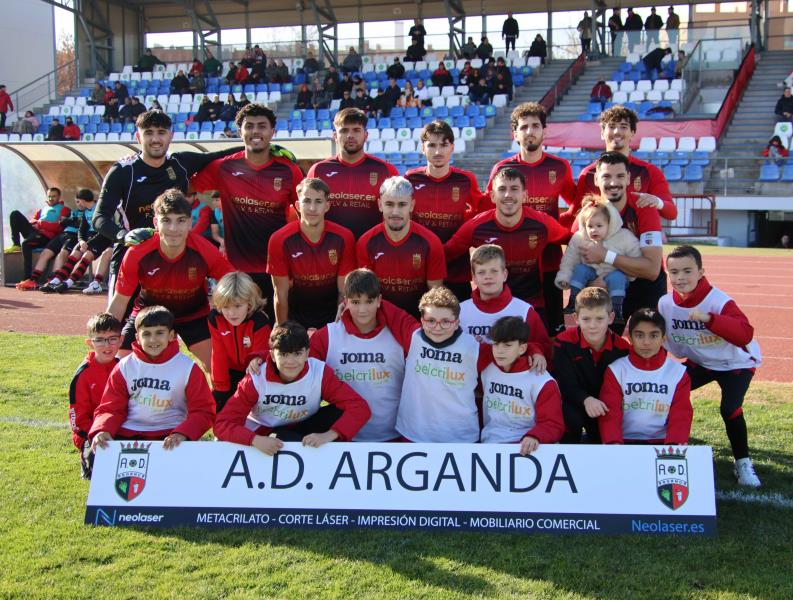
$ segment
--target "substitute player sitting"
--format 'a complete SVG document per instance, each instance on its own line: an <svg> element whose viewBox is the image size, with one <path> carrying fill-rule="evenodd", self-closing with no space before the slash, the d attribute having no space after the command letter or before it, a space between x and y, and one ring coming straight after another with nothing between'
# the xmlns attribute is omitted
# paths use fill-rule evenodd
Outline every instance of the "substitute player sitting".
<svg viewBox="0 0 793 600"><path fill-rule="evenodd" d="M745 396L757 367L761 364L760 347L754 339L754 329L733 299L707 281L702 264L702 256L696 248L686 245L675 248L667 257L667 267L673 292L663 297L659 303L659 311L665 317L667 326L666 348L676 356L684 359L693 390L713 381L717 382L721 390L720 412L723 419L735 462L734 472L739 484L752 487L760 487L761 483L755 472L749 453L747 428L742 408Z"/></svg>
<svg viewBox="0 0 793 600"><path fill-rule="evenodd" d="M210 309L207 298L207 276L217 279L234 270L211 242L201 236L191 233L191 212L190 205L181 191L172 188L159 196L154 203L156 233L150 238L129 249L124 257L108 311L121 321L130 300L140 285L131 316L125 326L121 355L129 353L135 332L135 315L146 306L163 305L175 316L175 330L207 371L210 365L211 345L207 319ZM137 234L134 230L127 237Z"/></svg>
<svg viewBox="0 0 793 600"><path fill-rule="evenodd" d="M631 347L629 355L613 362L606 370L599 399L606 405L606 413L598 419L602 443L688 444L693 416L693 410L690 400L691 381L683 365L669 357L663 346L665 340L666 322L661 314L651 309L640 309L631 316L628 325Z"/></svg>
<svg viewBox="0 0 793 600"><path fill-rule="evenodd" d="M345 227L324 219L330 207L328 186L319 178L312 178L301 181L296 190L298 199L295 204L300 221L293 221L278 230L270 237L267 255L267 271L271 276L275 293L274 297L275 319L279 324L289 320L297 321L307 328L319 328L336 319L342 294L345 276L355 268L355 242L352 233Z"/></svg>
<svg viewBox="0 0 793 600"><path fill-rule="evenodd" d="M529 326L521 317L507 316L498 319L491 328L493 361L480 372L483 394L483 427L480 438L483 443L520 443L520 454L526 455L535 451L542 443L557 443L565 432L559 388L556 382L547 372L537 373L531 369L531 363L526 355L529 337Z"/></svg>
<svg viewBox="0 0 793 600"><path fill-rule="evenodd" d="M348 384L366 400L373 415L355 437L355 441L379 442L392 441L399 438L395 425L405 368L405 357L413 332L419 328L418 322L405 312L382 298L380 284L375 274L367 269L357 269L346 275L344 291L344 309L339 320L319 329L311 338L310 355L324 361L334 370L338 378Z"/></svg>
<svg viewBox="0 0 793 600"><path fill-rule="evenodd" d="M192 359L180 352L174 329L174 316L163 306L151 306L139 311L135 321L137 342L133 343L133 353L123 358L113 370L98 407L89 434L92 450L106 447L108 440L121 439L164 440L164 449L172 449L185 440L197 441L212 427L215 415L215 405L204 373Z"/></svg>
<svg viewBox="0 0 793 600"><path fill-rule="evenodd" d="M417 315L417 307L424 292L442 284L446 274L446 263L442 245L438 237L428 229L411 220L411 214L414 208L413 188L409 181L401 176L387 178L380 189L379 207L384 221L365 233L357 242L358 266L372 270L380 280L384 298L410 314Z"/></svg>
<svg viewBox="0 0 793 600"><path fill-rule="evenodd" d="M330 367L320 360L308 356L309 339L305 328L297 323L289 321L275 327L269 339L270 354L260 373L247 375L218 417L215 427L215 433L219 440L252 446L271 456L283 447L283 441L302 441L304 446L317 447L336 440L347 441L352 440L371 415L368 405L357 392L337 378ZM298 404L294 401L299 398L306 401ZM322 400L329 404L321 406Z"/></svg>

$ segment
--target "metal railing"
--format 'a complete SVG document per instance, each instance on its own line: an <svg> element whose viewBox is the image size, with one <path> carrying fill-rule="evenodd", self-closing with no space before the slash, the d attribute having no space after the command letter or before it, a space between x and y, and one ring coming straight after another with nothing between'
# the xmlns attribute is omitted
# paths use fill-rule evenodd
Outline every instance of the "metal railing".
<svg viewBox="0 0 793 600"><path fill-rule="evenodd" d="M539 102L549 114L553 109L561 100L564 95L573 85L585 68L586 60L586 55L582 52L574 62L570 65L553 85L553 86L543 97Z"/></svg>
<svg viewBox="0 0 793 600"><path fill-rule="evenodd" d="M673 198L678 210L678 217L673 221L664 222L664 231L668 238L693 237L705 236L713 237L718 235L718 222L716 216L716 198L712 195L674 195Z"/></svg>
<svg viewBox="0 0 793 600"><path fill-rule="evenodd" d="M705 192L725 196L749 196L753 195L793 197L793 181L785 181L786 172L793 170L793 158L773 160L766 157L745 155L732 157L717 157L711 159L710 165L706 171ZM780 177L777 179L764 181L759 178L764 175L774 175L778 173ZM778 169L770 169L770 173L764 173L762 167L767 164L774 164ZM769 132L767 137L771 137L773 133Z"/></svg>
<svg viewBox="0 0 793 600"><path fill-rule="evenodd" d="M51 71L26 84L20 88L10 93L13 104L16 111L22 111L34 108L55 98L59 95L78 87L79 59L74 59L57 67Z"/></svg>

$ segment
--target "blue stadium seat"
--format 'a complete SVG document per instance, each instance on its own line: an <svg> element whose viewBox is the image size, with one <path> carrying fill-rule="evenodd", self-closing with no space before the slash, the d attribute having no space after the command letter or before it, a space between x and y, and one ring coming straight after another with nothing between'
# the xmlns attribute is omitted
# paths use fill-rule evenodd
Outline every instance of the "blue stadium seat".
<svg viewBox="0 0 793 600"><path fill-rule="evenodd" d="M303 130L318 129L317 122L317 121L312 119L310 120L305 120L302 122L302 126Z"/></svg>
<svg viewBox="0 0 793 600"><path fill-rule="evenodd" d="M396 152L392 153L388 153L386 156L386 160L391 163L396 165L402 164L403 160L403 154Z"/></svg>
<svg viewBox="0 0 793 600"><path fill-rule="evenodd" d="M315 121L317 118L317 113L315 109L304 109L302 113L302 121Z"/></svg>
<svg viewBox="0 0 793 600"><path fill-rule="evenodd" d="M670 164L677 165L683 167L689 164L690 158L690 153L686 152L679 151L671 152L671 157Z"/></svg>
<svg viewBox="0 0 793 600"><path fill-rule="evenodd" d="M85 126L84 132L87 133L96 134L98 131L98 125L94 123L90 123Z"/></svg>
<svg viewBox="0 0 793 600"><path fill-rule="evenodd" d="M200 131L205 132L212 132L213 130L213 123L210 121L205 121L201 124Z"/></svg>
<svg viewBox="0 0 793 600"><path fill-rule="evenodd" d="M432 107L427 106L422 108L420 114L422 118L433 117L433 111Z"/></svg>
<svg viewBox="0 0 793 600"><path fill-rule="evenodd" d="M105 133L105 134L110 132L110 124L108 123L103 123L105 122L98 124L98 133Z"/></svg>
<svg viewBox="0 0 793 600"><path fill-rule="evenodd" d="M589 122L593 120L593 116L589 113L583 113L578 115L578 120L584 122Z"/></svg>
<svg viewBox="0 0 793 600"><path fill-rule="evenodd" d="M391 126L395 129L403 128L407 127L407 120L402 116L394 116L393 109L390 116L391 122Z"/></svg>
<svg viewBox="0 0 793 600"><path fill-rule="evenodd" d="M452 106L454 107L450 107L450 111L449 112L450 116L455 117L453 118L460 117L461 117L465 115L465 108L462 106Z"/></svg>
<svg viewBox="0 0 793 600"><path fill-rule="evenodd" d="M174 130L178 132L186 132L187 128L186 123L182 122L178 122L174 124Z"/></svg>
<svg viewBox="0 0 793 600"><path fill-rule="evenodd" d="M331 119L330 111L327 109L318 109L316 112L316 116L317 120L327 120Z"/></svg>
<svg viewBox="0 0 793 600"><path fill-rule="evenodd" d="M632 63L624 62L619 65L619 71L623 73L627 73L631 71L633 67Z"/></svg>
<svg viewBox="0 0 793 600"><path fill-rule="evenodd" d="M333 128L332 122L330 118L325 118L327 119L322 119L318 121L320 130L332 130Z"/></svg>
<svg viewBox="0 0 793 600"><path fill-rule="evenodd" d="M124 126L123 131L127 133L135 133L136 129L135 128L135 124L133 123L126 123Z"/></svg>
<svg viewBox="0 0 793 600"><path fill-rule="evenodd" d="M230 86L225 84L219 86L219 93L229 93L231 90Z"/></svg>
<svg viewBox="0 0 793 600"><path fill-rule="evenodd" d="M220 92L218 84L208 84L206 90L207 95L214 95L219 93Z"/></svg>
<svg viewBox="0 0 793 600"><path fill-rule="evenodd" d="M454 126L460 128L469 127L471 123L470 117L466 116L458 116L454 118Z"/></svg>
<svg viewBox="0 0 793 600"><path fill-rule="evenodd" d="M186 130L189 132L196 132L196 133L200 131L200 127L198 122L194 121L188 125Z"/></svg>
<svg viewBox="0 0 793 600"><path fill-rule="evenodd" d="M575 164L574 163L571 167L572 171L572 176L575 182L576 181L577 181L581 172L583 168L582 166Z"/></svg>
<svg viewBox="0 0 793 600"><path fill-rule="evenodd" d="M784 182L793 182L793 164L789 163L783 167L782 176L781 180Z"/></svg>
<svg viewBox="0 0 793 600"><path fill-rule="evenodd" d="M181 112L177 113L175 121L178 122L186 122L189 118L191 113L187 112Z"/></svg>
<svg viewBox="0 0 793 600"><path fill-rule="evenodd" d="M421 128L423 125L422 121L420 117L413 117L407 119L407 127L412 129Z"/></svg>
<svg viewBox="0 0 793 600"><path fill-rule="evenodd" d="M685 167L683 176L683 180L687 182L700 182L704 180L704 175L702 167L698 165L689 165Z"/></svg>
<svg viewBox="0 0 793 600"><path fill-rule="evenodd" d="M291 82L286 82L282 84L281 85L281 91L286 94L291 93L294 91L294 84ZM271 91L275 91L273 90L271 89Z"/></svg>
<svg viewBox="0 0 793 600"><path fill-rule="evenodd" d="M403 108L399 107L394 107L391 111L389 117L392 118L390 119L401 118L405 116Z"/></svg>
<svg viewBox="0 0 793 600"><path fill-rule="evenodd" d="M239 95L239 94L243 93L243 86L239 84L236 84L231 87L231 92L235 94L235 96Z"/></svg>
<svg viewBox="0 0 793 600"><path fill-rule="evenodd" d="M419 110L416 106L412 106L410 107L406 107L404 111L404 116L409 119L410 118L418 117L419 115Z"/></svg>
<svg viewBox="0 0 793 600"><path fill-rule="evenodd" d="M682 180L682 172L680 166L674 165L668 165L663 168L664 174L668 182L676 182Z"/></svg>
<svg viewBox="0 0 793 600"><path fill-rule="evenodd" d="M391 128L391 123L390 118L386 117L384 117L377 120L377 128L380 129Z"/></svg>
<svg viewBox="0 0 793 600"><path fill-rule="evenodd" d="M227 124L223 121L218 120L213 124L212 131L215 132L221 132L225 129L226 125ZM202 130L203 132L203 127Z"/></svg>
<svg viewBox="0 0 793 600"><path fill-rule="evenodd" d="M121 123L112 123L110 126L110 132L113 133L119 133L119 134L123 132L123 128Z"/></svg>
<svg viewBox="0 0 793 600"><path fill-rule="evenodd" d="M76 123L81 126L83 125L87 125L90 121L90 117L87 115L80 115L76 117Z"/></svg>
<svg viewBox="0 0 793 600"><path fill-rule="evenodd" d="M496 115L497 111L496 112L496 107L490 104L484 106L484 116L488 118L497 116Z"/></svg>
<svg viewBox="0 0 793 600"><path fill-rule="evenodd" d="M438 106L433 109L433 113L435 117L440 119L444 119L449 116L449 111L448 107L444 106Z"/></svg>
<svg viewBox="0 0 793 600"><path fill-rule="evenodd" d="M295 109L291 111L290 119L293 120L301 120L302 122L303 115L303 111L300 109Z"/></svg>
<svg viewBox="0 0 793 600"><path fill-rule="evenodd" d="M761 166L759 178L760 181L769 182L774 182L779 180L781 175L779 167L775 164L771 163L768 163Z"/></svg>
<svg viewBox="0 0 793 600"><path fill-rule="evenodd" d="M486 122L486 118L484 116L480 115L481 116L474 117L473 124L473 126L477 129L481 129L486 128L487 124Z"/></svg>
<svg viewBox="0 0 793 600"><path fill-rule="evenodd" d="M416 164L422 162L422 155L417 152L411 152L413 153L408 153L404 155L404 160L406 164Z"/></svg>
<svg viewBox="0 0 793 600"><path fill-rule="evenodd" d="M710 165L709 153L704 151L696 151L692 153L692 157L689 164L702 166L703 167Z"/></svg>
<svg viewBox="0 0 793 600"><path fill-rule="evenodd" d="M519 87L523 86L525 80L523 76L519 74L515 74L513 78L513 82L514 86Z"/></svg>
<svg viewBox="0 0 793 600"><path fill-rule="evenodd" d="M206 80L208 85L213 85L217 86L220 85L220 77L216 77L212 76L214 77L210 77Z"/></svg>
<svg viewBox="0 0 793 600"><path fill-rule="evenodd" d="M479 106L475 104L470 104L466 109L466 114L467 116L472 118L476 117L480 115L481 111Z"/></svg>
<svg viewBox="0 0 793 600"><path fill-rule="evenodd" d="M302 119L291 119L289 125L289 129L292 130L302 130L303 126L303 122Z"/></svg>

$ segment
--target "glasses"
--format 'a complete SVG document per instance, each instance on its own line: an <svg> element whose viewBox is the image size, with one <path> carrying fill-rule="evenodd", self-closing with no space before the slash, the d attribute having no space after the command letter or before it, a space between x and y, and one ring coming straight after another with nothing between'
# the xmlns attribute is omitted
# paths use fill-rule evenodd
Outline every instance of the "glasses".
<svg viewBox="0 0 793 600"><path fill-rule="evenodd" d="M421 320L424 325L431 329L434 329L438 327L445 330L450 328L457 323L457 319L445 319L437 320L432 318L428 319L422 318Z"/></svg>
<svg viewBox="0 0 793 600"><path fill-rule="evenodd" d="M95 346L100 347L117 344L121 340L120 336L113 336L105 338L92 338L92 342Z"/></svg>

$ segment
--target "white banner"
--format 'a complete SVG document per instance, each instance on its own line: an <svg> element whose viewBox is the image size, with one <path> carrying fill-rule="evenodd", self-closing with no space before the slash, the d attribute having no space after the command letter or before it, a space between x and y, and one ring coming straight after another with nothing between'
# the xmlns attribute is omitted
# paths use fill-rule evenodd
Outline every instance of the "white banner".
<svg viewBox="0 0 793 600"><path fill-rule="evenodd" d="M546 445L526 458L516 453L517 445L480 444L330 443L317 450L290 442L273 458L253 448L219 442L185 442L172 451L163 450L161 442L112 442L97 454L87 503L86 524L119 525L226 527L372 527L610 533L663 533L715 535L715 498L712 451L708 446L674 447L662 446Z"/></svg>

